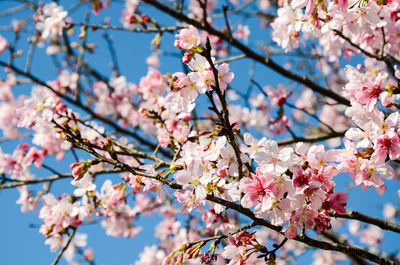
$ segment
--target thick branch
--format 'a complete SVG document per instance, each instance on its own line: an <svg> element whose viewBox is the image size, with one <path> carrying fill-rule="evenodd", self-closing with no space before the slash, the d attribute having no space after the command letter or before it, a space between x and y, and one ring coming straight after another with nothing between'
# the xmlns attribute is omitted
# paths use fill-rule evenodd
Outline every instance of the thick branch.
<svg viewBox="0 0 400 265"><path fill-rule="evenodd" d="M329 133L321 134L317 136L309 137L297 137L294 139L290 139L286 140L278 141L278 146L287 145L299 142L306 142L310 143L327 140L333 138L339 137L343 137L345 132L331 132Z"/></svg>
<svg viewBox="0 0 400 265"><path fill-rule="evenodd" d="M337 217L341 218L352 219L356 220L375 225L384 230L388 230L393 231L397 233L400 233L400 225L398 225L389 221L373 217L360 213L356 211L350 211L345 214L341 215L337 215Z"/></svg>
<svg viewBox="0 0 400 265"><path fill-rule="evenodd" d="M339 237L336 233L329 231L323 231L322 234L324 237L330 240L335 243L343 244L347 244L347 241L344 240ZM361 265L368 265L370 264L363 259L357 256L352 255L348 255L351 260L356 264Z"/></svg>

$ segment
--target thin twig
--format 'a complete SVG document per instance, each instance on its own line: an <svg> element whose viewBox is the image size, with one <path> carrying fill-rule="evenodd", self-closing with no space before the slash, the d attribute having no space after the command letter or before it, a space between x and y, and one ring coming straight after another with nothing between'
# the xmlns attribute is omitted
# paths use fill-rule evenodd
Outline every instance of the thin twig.
<svg viewBox="0 0 400 265"><path fill-rule="evenodd" d="M68 238L66 243L65 245L57 255L52 264L52 265L56 265L59 261L63 254L66 250L70 244L75 234L77 228L73 227L72 226L72 231Z"/></svg>
<svg viewBox="0 0 400 265"><path fill-rule="evenodd" d="M287 145L299 142L305 142L310 143L327 140L333 138L339 137L343 137L345 133L345 131L341 131L343 132L333 132L320 134L316 136L306 137L297 137L297 139L290 139L278 141L278 146Z"/></svg>
<svg viewBox="0 0 400 265"><path fill-rule="evenodd" d="M107 29L121 31L125 31L139 33L153 33L166 32L170 32L172 33L178 30L185 28L186 27L181 27L173 26L169 27L151 28L144 29L136 28L127 28L115 26L107 25L109 24L99 25L93 25L85 23L72 23L69 25L74 26L85 26L93 30L102 29Z"/></svg>
<svg viewBox="0 0 400 265"><path fill-rule="evenodd" d="M398 233L400 233L400 225L393 223L389 221L373 217L360 213L356 211L350 211L345 214L341 215L337 215L336 217L341 218L357 220L363 222L375 225L384 230L389 230Z"/></svg>
<svg viewBox="0 0 400 265"><path fill-rule="evenodd" d="M60 179L71 178L72 178L72 174L70 173L66 173L62 174L58 174L48 177L40 178L36 179L24 180L23 181L11 179L7 179L7 181L17 181L15 182L4 184L0 184L0 189L14 188L20 186L24 186L30 184L36 184L46 182L50 182L55 181ZM103 170L95 172L88 172L92 175L95 176L101 174L114 173L118 173L122 171L118 169L117 170L113 169L105 169L107 170Z"/></svg>

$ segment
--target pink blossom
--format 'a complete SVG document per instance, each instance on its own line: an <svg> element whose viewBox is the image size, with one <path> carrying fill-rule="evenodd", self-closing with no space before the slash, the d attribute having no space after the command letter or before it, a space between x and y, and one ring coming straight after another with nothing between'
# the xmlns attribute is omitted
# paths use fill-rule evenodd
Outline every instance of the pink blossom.
<svg viewBox="0 0 400 265"><path fill-rule="evenodd" d="M308 161L311 167L318 169L325 165L329 161L335 161L337 154L341 151L337 150L328 150L326 153L323 145L313 145L309 150L307 155L308 157Z"/></svg>
<svg viewBox="0 0 400 265"><path fill-rule="evenodd" d="M165 257L165 252L161 249L154 245L150 246L145 246L143 251L139 255L139 260L135 262L135 265L157 265L162 264L162 262Z"/></svg>
<svg viewBox="0 0 400 265"><path fill-rule="evenodd" d="M257 141L251 134L247 133L243 134L245 145L243 145L240 147L241 151L246 153L249 154L250 157L254 159L254 156L257 151L262 150L267 140L266 138L262 138L261 140Z"/></svg>
<svg viewBox="0 0 400 265"><path fill-rule="evenodd" d="M385 187L382 177L391 178L394 174L394 170L390 166L384 165L375 165L372 161L363 159L361 162L360 170L355 177L355 181L356 185L360 185L363 190L370 187L374 187L380 195L384 195L383 194L386 189L386 185Z"/></svg>
<svg viewBox="0 0 400 265"><path fill-rule="evenodd" d="M272 178L268 178L264 175L252 174L248 177L244 177L240 182L240 189L244 194L243 199L242 197L241 203L244 207L249 208L253 207L260 202L262 197L266 195L269 187L272 187L273 183Z"/></svg>
<svg viewBox="0 0 400 265"><path fill-rule="evenodd" d="M221 153L221 155L222 159L219 160L217 164L217 166L219 169L223 169L227 168L230 176L238 176L238 167L235 163L236 159L236 156L234 150L231 145L226 145L228 146L225 146Z"/></svg>
<svg viewBox="0 0 400 265"><path fill-rule="evenodd" d="M196 199L200 201L206 199L207 193L205 187L210 180L207 176L203 175L203 166L200 160L191 160L187 165L187 170L182 170L177 172L174 177L176 179L177 183L182 184L184 189L189 189L195 191Z"/></svg>
<svg viewBox="0 0 400 265"><path fill-rule="evenodd" d="M243 39L243 40L246 44L248 41L248 36L250 35L250 31L248 26L247 25L243 26L242 24L239 24L235 33L233 34L235 38Z"/></svg>
<svg viewBox="0 0 400 265"><path fill-rule="evenodd" d="M332 209L335 210L336 213L341 214L345 214L346 212L345 208L344 208L347 204L348 199L348 195L344 193L338 192L335 193L331 195L328 195L328 197L326 201L327 206Z"/></svg>
<svg viewBox="0 0 400 265"><path fill-rule="evenodd" d="M334 265L341 262L342 261L346 260L346 256L344 254L331 251L321 250L317 250L319 251L314 252L314 263L313 261L312 265Z"/></svg>
<svg viewBox="0 0 400 265"><path fill-rule="evenodd" d="M194 208L201 208L200 203L195 196L191 190L179 190L174 193L174 194L177 199L178 203L182 203L182 213L188 215L186 214L190 214Z"/></svg>
<svg viewBox="0 0 400 265"><path fill-rule="evenodd" d="M396 132L393 131L395 130L390 130L390 131L378 138L374 141L375 149L375 150L371 157L371 161L372 161L377 164L381 164L385 162L388 153L390 160L395 160L399 158L400 156L400 144L399 137Z"/></svg>
<svg viewBox="0 0 400 265"><path fill-rule="evenodd" d="M42 39L50 39L56 37L62 36L62 31L66 24L64 20L68 14L67 11L63 11L63 6L58 6L56 2L52 2L45 5L41 11L42 12L39 16L39 21L36 25L37 29L42 31Z"/></svg>
<svg viewBox="0 0 400 265"><path fill-rule="evenodd" d="M383 91L381 87L382 83L386 80L388 74L379 73L376 77L370 73L360 73L354 68L350 66L347 66L345 72L346 70L346 76L350 82L346 84L345 89L346 95L350 97L350 99L361 104L366 104L368 111L372 111L377 102L377 99Z"/></svg>
<svg viewBox="0 0 400 265"><path fill-rule="evenodd" d="M264 172L271 172L281 173L285 172L290 165L291 165L294 158L293 149L289 147L284 147L280 151L276 142L272 140L269 140L265 142L263 150L259 151L255 153L255 161L261 165Z"/></svg>
<svg viewBox="0 0 400 265"><path fill-rule="evenodd" d="M284 88L282 84L278 85L276 89L270 86L266 86L264 89L272 103L273 104L276 106L280 106L284 105L288 97L292 94L291 92L287 93Z"/></svg>
<svg viewBox="0 0 400 265"><path fill-rule="evenodd" d="M383 208L383 213L384 217L393 222L396 220L398 213L398 208L394 206L390 203L386 203Z"/></svg>
<svg viewBox="0 0 400 265"><path fill-rule="evenodd" d="M70 165L70 169L72 170L72 174L74 178L75 181L80 180L87 172L91 165L86 162L77 162Z"/></svg>
<svg viewBox="0 0 400 265"><path fill-rule="evenodd" d="M395 70L395 77L398 79L400 79L400 71L397 66L397 65L394 66ZM1 47L0 49L1 51Z"/></svg>
<svg viewBox="0 0 400 265"><path fill-rule="evenodd" d="M226 90L226 89L228 85L232 80L234 78L234 74L230 72L229 71L229 65L225 63L218 65L216 67L218 71L218 79L220 87L220 88L222 91Z"/></svg>
<svg viewBox="0 0 400 265"><path fill-rule="evenodd" d="M0 35L0 55L7 47L7 41L4 37Z"/></svg>
<svg viewBox="0 0 400 265"><path fill-rule="evenodd" d="M42 162L45 156L45 152L43 151L39 151L36 147L31 147L26 155L26 159L28 163L34 163L34 165L38 168L40 168L42 164Z"/></svg>
<svg viewBox="0 0 400 265"><path fill-rule="evenodd" d="M282 231L284 232L286 238L291 239L295 238L296 237L298 233L297 232L297 228L293 225L289 225L291 226L284 227Z"/></svg>
<svg viewBox="0 0 400 265"><path fill-rule="evenodd" d="M368 228L360 232L360 241L374 247L378 246L378 245L382 244L383 240L383 231L379 228L378 227L373 225L369 225Z"/></svg>
<svg viewBox="0 0 400 265"><path fill-rule="evenodd" d="M270 4L269 0L258 0L257 2L260 9L264 11L269 9L270 5Z"/></svg>
<svg viewBox="0 0 400 265"><path fill-rule="evenodd" d="M94 252L92 248L88 248L84 251L83 255L84 259L88 261L89 262L93 262L94 260Z"/></svg>
<svg viewBox="0 0 400 265"><path fill-rule="evenodd" d="M183 29L176 35L174 36L179 40L175 40L174 46L175 46L180 49L190 49L199 45L200 43L200 35L197 29L197 28L192 25L190 25L187 29Z"/></svg>
<svg viewBox="0 0 400 265"><path fill-rule="evenodd" d="M301 41L299 37L299 31L301 30L303 22L302 21L303 15L301 9L297 8L295 9L291 8L287 3L282 7L278 9L278 15L276 19L271 23L272 30L272 39L286 51L288 51L294 48L298 48Z"/></svg>
<svg viewBox="0 0 400 265"><path fill-rule="evenodd" d="M151 54L148 58L147 56L146 63L150 66L155 67L159 67L160 65L160 61L158 56L157 53L155 53Z"/></svg>
<svg viewBox="0 0 400 265"><path fill-rule="evenodd" d="M28 190L26 186L23 186L18 188L20 195L19 199L15 202L18 204L21 204L21 212L25 213L29 211L31 211L39 207L37 199L33 197L33 194Z"/></svg>

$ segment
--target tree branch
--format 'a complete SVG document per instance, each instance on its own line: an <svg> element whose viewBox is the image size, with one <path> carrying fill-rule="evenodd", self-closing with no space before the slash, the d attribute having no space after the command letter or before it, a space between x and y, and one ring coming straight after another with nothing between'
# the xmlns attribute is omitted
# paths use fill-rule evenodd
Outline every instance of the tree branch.
<svg viewBox="0 0 400 265"><path fill-rule="evenodd" d="M337 215L338 218L352 219L356 220L375 225L384 230L389 230L398 233L400 233L400 225L398 225L389 221L373 217L360 213L356 211L350 211L345 214L341 215Z"/></svg>
<svg viewBox="0 0 400 265"><path fill-rule="evenodd" d="M41 178L14 182L6 184L0 184L0 189L14 188L15 187L22 186L30 184L35 184L45 182L49 182L55 181L61 179L70 178L74 177L69 173L65 173L63 174L58 174L48 177ZM110 173L117 173L122 172L121 170L110 169L104 170L103 170L91 173L89 170L89 174L93 175L94 176L101 174Z"/></svg>
<svg viewBox="0 0 400 265"><path fill-rule="evenodd" d="M83 23L72 23L68 25L75 26L84 26L89 28L93 30L102 29L122 31L125 31L139 33L151 33L168 32L172 33L178 30L185 28L186 27L181 27L173 26L169 27L151 28L144 29L136 28L127 28L115 26L107 25L108 24L100 25L95 25Z"/></svg>
<svg viewBox="0 0 400 265"><path fill-rule="evenodd" d="M298 137L295 139L290 139L278 141L278 145L281 146L283 145L287 145L299 142L306 142L310 143L327 140L333 138L339 137L343 137L345 133L346 132L331 132L329 133L321 134L316 136L308 137Z"/></svg>
<svg viewBox="0 0 400 265"><path fill-rule="evenodd" d="M63 254L66 250L70 244L75 234L76 230L75 226L74 228L73 226L71 234L69 236L65 245L62 249L58 254L52 264L52 265L56 265L59 261Z"/></svg>

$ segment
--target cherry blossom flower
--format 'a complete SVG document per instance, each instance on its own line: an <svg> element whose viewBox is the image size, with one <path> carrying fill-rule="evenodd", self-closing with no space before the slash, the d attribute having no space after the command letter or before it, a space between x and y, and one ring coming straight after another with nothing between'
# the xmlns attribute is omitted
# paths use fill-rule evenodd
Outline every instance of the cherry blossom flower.
<svg viewBox="0 0 400 265"><path fill-rule="evenodd" d="M236 31L233 35L236 38L243 39L243 40L246 44L248 41L248 37L250 34L250 30L248 26L247 25L243 26L242 24L239 24Z"/></svg>
<svg viewBox="0 0 400 265"><path fill-rule="evenodd" d="M190 25L187 29L183 29L176 35L174 36L179 40L175 40L174 46L180 49L190 49L199 45L200 43L200 35L197 29L197 28L192 25Z"/></svg>
<svg viewBox="0 0 400 265"><path fill-rule="evenodd" d="M66 24L64 19L66 18L68 14L67 11L64 11L62 6L58 6L56 2L52 2L45 5L41 11L41 13L38 17L38 22L36 26L38 30L42 31L42 39L49 39L61 36L64 28Z"/></svg>
<svg viewBox="0 0 400 265"><path fill-rule="evenodd" d="M393 205L390 203L386 203L383 208L383 213L384 217L393 222L396 220L398 213L398 208L397 208Z"/></svg>
<svg viewBox="0 0 400 265"><path fill-rule="evenodd" d="M86 162L77 162L70 165L70 169L72 170L72 174L74 178L75 181L79 180L84 177L84 176L87 172L90 167L90 164Z"/></svg>
<svg viewBox="0 0 400 265"><path fill-rule="evenodd" d="M159 265L165 257L165 252L162 250L157 248L157 246L153 245L151 246L145 246L144 250L139 255L139 260L135 262L135 265Z"/></svg>
<svg viewBox="0 0 400 265"><path fill-rule="evenodd" d="M196 199L199 200L203 200L206 198L207 194L205 187L210 180L206 175L203 175L203 166L200 160L191 160L187 165L187 170L183 170L176 173L174 177L177 181L177 183L182 184L184 189L189 189L195 191Z"/></svg>
<svg viewBox="0 0 400 265"><path fill-rule="evenodd" d="M222 91L226 90L226 89L228 85L232 80L234 78L234 74L230 72L229 71L229 65L225 63L218 65L216 67L218 71L218 79L220 87L220 88Z"/></svg>
<svg viewBox="0 0 400 265"><path fill-rule="evenodd" d="M278 15L276 19L270 24L273 30L272 35L272 39L286 51L288 51L294 48L298 48L301 41L299 38L299 32L301 29L303 24L302 19L303 15L301 9L297 8L293 10L289 5L285 4L285 6L278 9Z"/></svg>
<svg viewBox="0 0 400 265"><path fill-rule="evenodd" d="M244 136L244 141L246 145L243 145L240 147L241 151L246 153L249 154L250 158L254 158L255 153L263 148L267 139L265 138L260 139L262 140L257 141L251 134L247 133L245 133Z"/></svg>
<svg viewBox="0 0 400 265"><path fill-rule="evenodd" d="M393 131L395 130L391 130L384 135L378 138L376 138L374 142L375 150L371 157L371 161L372 161L377 164L382 164L386 159L388 153L390 160L395 160L399 158L400 156L400 146L399 137L396 132Z"/></svg>
<svg viewBox="0 0 400 265"><path fill-rule="evenodd" d="M7 41L4 37L0 35L0 55L7 47Z"/></svg>
<svg viewBox="0 0 400 265"><path fill-rule="evenodd" d="M294 157L292 148L286 147L280 150L279 150L278 146L276 142L272 140L269 140L265 142L263 150L255 152L255 160L257 163L262 164L262 170L265 172L271 172L282 173L286 171L288 167L292 164L292 160Z"/></svg>
<svg viewBox="0 0 400 265"><path fill-rule="evenodd" d="M264 89L272 103L273 104L276 106L280 106L284 105L287 99L291 94L291 92L287 93L286 92L283 86L284 85L278 85L276 89L270 86L266 86Z"/></svg>

